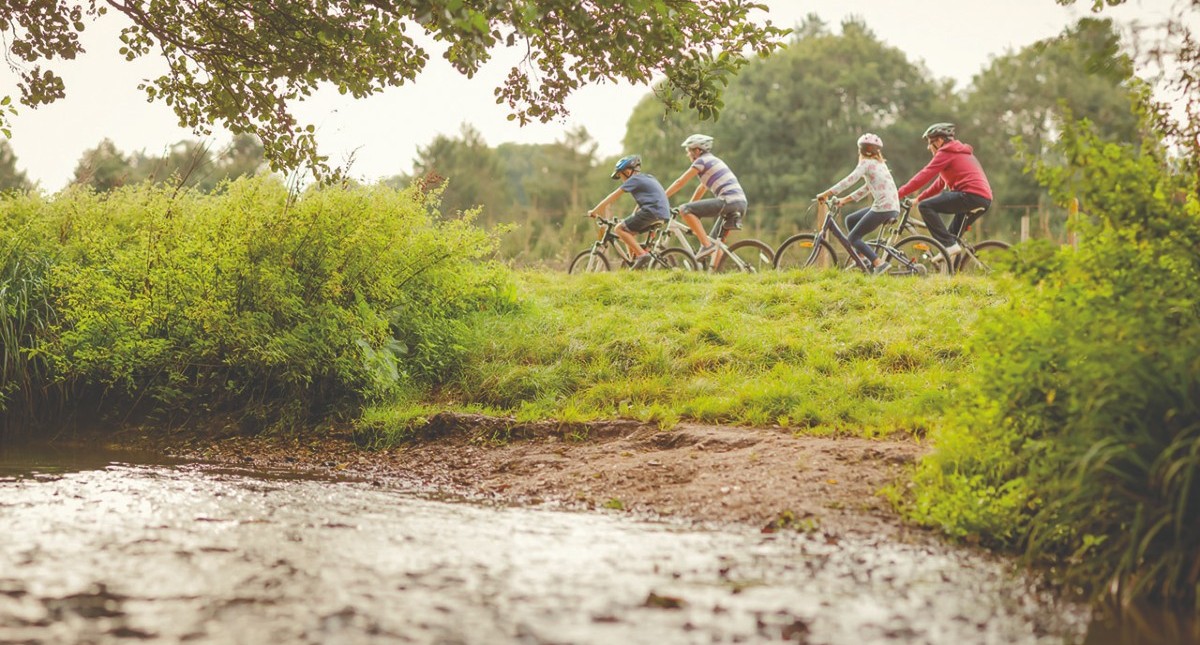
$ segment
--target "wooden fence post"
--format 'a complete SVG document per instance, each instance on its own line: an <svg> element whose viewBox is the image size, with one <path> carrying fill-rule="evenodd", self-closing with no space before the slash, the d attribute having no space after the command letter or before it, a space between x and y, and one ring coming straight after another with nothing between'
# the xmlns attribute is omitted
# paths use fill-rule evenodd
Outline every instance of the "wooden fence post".
<svg viewBox="0 0 1200 645"><path fill-rule="evenodd" d="M1020 220L1020 241L1024 242L1028 241L1030 232L1030 217L1027 212Z"/></svg>
<svg viewBox="0 0 1200 645"><path fill-rule="evenodd" d="M1078 237L1075 231L1074 227L1077 221L1079 210L1079 202L1077 198L1072 198L1068 205L1068 234L1067 238L1068 244L1074 248L1078 248Z"/></svg>

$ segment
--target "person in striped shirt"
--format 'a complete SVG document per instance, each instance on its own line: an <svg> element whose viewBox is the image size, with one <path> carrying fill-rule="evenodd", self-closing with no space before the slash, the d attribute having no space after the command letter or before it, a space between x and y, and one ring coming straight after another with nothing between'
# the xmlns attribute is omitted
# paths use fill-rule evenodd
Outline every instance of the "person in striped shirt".
<svg viewBox="0 0 1200 645"><path fill-rule="evenodd" d="M697 259L705 257L716 251L716 246L706 233L699 218L725 216L725 229L740 229L740 219L747 209L747 202L745 194L735 175L723 161L711 153L713 137L701 134L692 134L682 144L692 162L691 166L666 189L667 197L671 196L694 178L699 177L700 183L690 201L680 206L680 215L683 222L688 226L701 242L701 247L696 254ZM714 197L707 199L700 199L706 191L711 191Z"/></svg>

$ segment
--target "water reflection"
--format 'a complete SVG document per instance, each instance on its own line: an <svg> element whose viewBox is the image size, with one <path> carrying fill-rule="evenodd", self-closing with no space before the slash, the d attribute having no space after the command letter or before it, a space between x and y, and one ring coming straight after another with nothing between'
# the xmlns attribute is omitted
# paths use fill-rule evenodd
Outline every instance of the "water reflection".
<svg viewBox="0 0 1200 645"><path fill-rule="evenodd" d="M125 451L115 451L93 445L69 445L12 443L0 440L0 481L12 481L22 478L48 478L67 473L99 469L116 464L166 464L175 462L154 454Z"/></svg>
<svg viewBox="0 0 1200 645"><path fill-rule="evenodd" d="M1165 645L1189 645L1200 643L1200 621L1182 611L1175 612L1158 607L1142 605L1136 605L1129 607L1097 606L1083 645L1121 645L1144 644Z"/></svg>

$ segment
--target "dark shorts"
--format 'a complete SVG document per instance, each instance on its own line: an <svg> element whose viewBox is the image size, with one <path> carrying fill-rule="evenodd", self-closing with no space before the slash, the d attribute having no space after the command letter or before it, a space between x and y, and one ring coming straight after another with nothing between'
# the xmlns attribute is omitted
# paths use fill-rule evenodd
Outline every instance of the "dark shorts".
<svg viewBox="0 0 1200 645"><path fill-rule="evenodd" d="M662 223L666 221L643 209L639 209L620 223L628 230L634 233L641 233L648 230L658 223Z"/></svg>
<svg viewBox="0 0 1200 645"><path fill-rule="evenodd" d="M740 217L745 214L748 205L746 201L742 200L727 202L718 198L710 198L687 203L680 207L681 212L689 213L701 219L724 215L726 219L724 228L740 228Z"/></svg>

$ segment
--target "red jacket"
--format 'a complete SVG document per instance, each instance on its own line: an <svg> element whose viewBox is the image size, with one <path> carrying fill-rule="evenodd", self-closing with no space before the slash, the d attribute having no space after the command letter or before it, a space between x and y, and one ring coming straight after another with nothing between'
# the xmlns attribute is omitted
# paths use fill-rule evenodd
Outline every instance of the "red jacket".
<svg viewBox="0 0 1200 645"><path fill-rule="evenodd" d="M993 196L989 183L979 162L973 154L972 147L957 140L950 140L938 149L929 163L911 179L898 190L899 197L903 198L914 192L936 175L937 179L932 185L920 194L919 201L936 195L945 190L951 190L972 194L991 200Z"/></svg>

